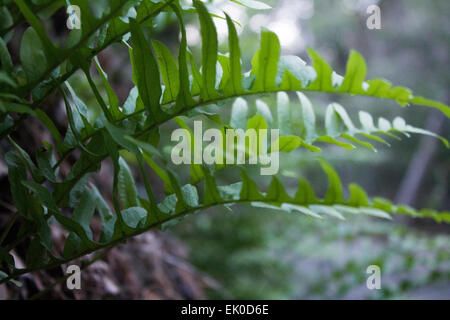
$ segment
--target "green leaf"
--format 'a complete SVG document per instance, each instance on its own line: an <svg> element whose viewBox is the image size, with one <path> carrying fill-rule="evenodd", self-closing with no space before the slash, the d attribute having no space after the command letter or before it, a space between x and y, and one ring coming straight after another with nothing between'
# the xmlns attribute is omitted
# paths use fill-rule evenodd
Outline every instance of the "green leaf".
<svg viewBox="0 0 450 320"><path fill-rule="evenodd" d="M8 139L12 145L13 145L23 162L26 166L30 172L33 178L36 182L43 182L43 177L42 175L26 151L24 150L18 145L15 142L12 138L8 136Z"/></svg>
<svg viewBox="0 0 450 320"><path fill-rule="evenodd" d="M284 92L279 92L277 95L277 108L278 126L280 133L281 136L286 136L291 134L291 115L290 108L289 99L288 95Z"/></svg>
<svg viewBox="0 0 450 320"><path fill-rule="evenodd" d="M262 116L260 115L256 115L247 120L247 129L255 129L258 133L258 130L267 129L268 127L266 119Z"/></svg>
<svg viewBox="0 0 450 320"><path fill-rule="evenodd" d="M96 207L95 196L92 192L86 189L83 194L78 204L75 209L71 219L65 218L64 220L56 215L57 220L72 231L67 238L64 246L63 255L65 257L69 257L77 254L89 248L92 240L92 232L90 228L90 223Z"/></svg>
<svg viewBox="0 0 450 320"><path fill-rule="evenodd" d="M238 94L243 92L242 81L242 73L241 60L240 62L241 55L238 36L233 22L229 16L225 13L226 17L228 30L229 41L230 63L230 77L229 82L224 91L228 94Z"/></svg>
<svg viewBox="0 0 450 320"><path fill-rule="evenodd" d="M28 201L29 198L28 191L21 182L27 179L27 173L26 168L24 163L17 153L9 150L5 157L6 162L8 166L8 182L9 180L11 194L14 204L18 210L23 216L27 216L29 208Z"/></svg>
<svg viewBox="0 0 450 320"><path fill-rule="evenodd" d="M184 200L189 207L193 208L198 206L199 204L199 198L196 187L190 184L189 184L182 186L181 190L183 197Z"/></svg>
<svg viewBox="0 0 450 320"><path fill-rule="evenodd" d="M6 263L9 266L14 267L15 265L15 260L13 256L9 253L5 250L7 249L0 248L0 264ZM5 277L7 277L6 273L0 271L0 280L1 280Z"/></svg>
<svg viewBox="0 0 450 320"><path fill-rule="evenodd" d="M119 165L120 167L118 179L118 187L122 205L124 209L132 207L138 207L139 205L137 197L137 191L136 187L131 171L126 162L123 158L119 158Z"/></svg>
<svg viewBox="0 0 450 320"><path fill-rule="evenodd" d="M346 133L344 133L343 132L342 137L347 139L360 145L368 148L375 152L377 152L377 151L373 146L373 145L367 142L363 141L360 140Z"/></svg>
<svg viewBox="0 0 450 320"><path fill-rule="evenodd" d="M105 122L105 127L110 136L117 144L131 152L134 153L137 151L136 143L132 140L130 140L129 135L130 137L130 132L122 128L117 127L110 123L106 121Z"/></svg>
<svg viewBox="0 0 450 320"><path fill-rule="evenodd" d="M242 98L237 98L233 104L232 106L230 124L231 127L237 129L239 128L244 129L246 128L247 115L248 111L248 106L246 100Z"/></svg>
<svg viewBox="0 0 450 320"><path fill-rule="evenodd" d="M5 115L7 116L0 122L0 134L2 134L3 135L6 131L10 129L14 126L14 122L13 118L9 115Z"/></svg>
<svg viewBox="0 0 450 320"><path fill-rule="evenodd" d="M96 205L96 201L95 194L89 190L85 189L72 215L72 219L76 222L80 224L80 225L84 230L86 235L92 240L92 232L90 228L90 223L95 210Z"/></svg>
<svg viewBox="0 0 450 320"><path fill-rule="evenodd" d="M181 39L179 49L178 61L179 69L179 78L180 84L179 93L177 99L177 105L176 109L180 110L195 103L190 94L189 81L189 75L187 63L187 38L186 31L180 9L175 4L171 3L170 5L177 17L180 26L181 34Z"/></svg>
<svg viewBox="0 0 450 320"><path fill-rule="evenodd" d="M50 132L58 145L61 144L62 140L61 135L59 131L54 123L47 115L47 114L40 109L36 109L36 115L38 118L46 127Z"/></svg>
<svg viewBox="0 0 450 320"><path fill-rule="evenodd" d="M305 62L300 58L296 56L281 56L278 68L277 82L282 90L301 90L307 87L310 83L316 79L317 74L313 67L307 66Z"/></svg>
<svg viewBox="0 0 450 320"><path fill-rule="evenodd" d="M219 189L220 196L223 200L224 201L239 200L239 196L242 189L242 182L238 182L233 184L224 186L218 186L218 191Z"/></svg>
<svg viewBox="0 0 450 320"><path fill-rule="evenodd" d="M438 109L442 112L449 118L450 118L450 107L440 102L428 99L418 96L414 96L408 101L411 102L411 103L421 105L433 107Z"/></svg>
<svg viewBox="0 0 450 320"><path fill-rule="evenodd" d="M152 156L155 155L160 158L161 158L162 160L163 156L159 151L159 150L152 145L143 141L135 139L129 136L124 136L124 138L142 149L143 150L148 154Z"/></svg>
<svg viewBox="0 0 450 320"><path fill-rule="evenodd" d="M348 203L355 206L369 206L369 201L366 192L359 186L353 183L349 185L350 196L348 200Z"/></svg>
<svg viewBox="0 0 450 320"><path fill-rule="evenodd" d="M165 103L171 101L175 101L179 92L180 82L179 73L175 62L168 48L162 43L154 39L152 42L158 60L159 68L161 72L162 78L165 86L162 103Z"/></svg>
<svg viewBox="0 0 450 320"><path fill-rule="evenodd" d="M372 117L369 113L364 111L360 111L359 113L359 117L362 127L363 130L367 132L373 132L377 130L377 129L374 124L373 118Z"/></svg>
<svg viewBox="0 0 450 320"><path fill-rule="evenodd" d="M218 87L219 91L225 91L225 94L227 94L225 89L226 87L230 82L231 71L230 66L230 58L227 56L222 54L218 54L218 63L219 63L222 74L218 73L216 76L216 80L220 80L219 86Z"/></svg>
<svg viewBox="0 0 450 320"><path fill-rule="evenodd" d="M174 199L176 203L175 206L176 210L174 211L179 212L185 209L189 208L189 206L186 202L181 188L177 178L175 174L170 170L167 171L168 175L171 182L171 184L174 190L175 199Z"/></svg>
<svg viewBox="0 0 450 320"><path fill-rule="evenodd" d="M87 108L85 104L77 97L75 93L67 82L65 83L69 89L73 103L74 103L74 109L70 104L63 90L61 90L61 94L65 103L66 111L67 116L70 128L76 140L77 144L81 146L82 144L83 136L82 138L83 133L88 135L87 131L92 134L91 126L87 120Z"/></svg>
<svg viewBox="0 0 450 320"><path fill-rule="evenodd" d="M86 185L91 174L87 173L77 181L75 185L71 186L72 187L69 193L69 206L73 208L75 207L80 200L86 188Z"/></svg>
<svg viewBox="0 0 450 320"><path fill-rule="evenodd" d="M6 44L2 37L1 39L0 37L0 60L3 71L4 70L8 73L10 73L12 71L13 67L13 63Z"/></svg>
<svg viewBox="0 0 450 320"><path fill-rule="evenodd" d="M140 153L135 154L135 155L138 162L138 166L144 183L145 190L147 194L147 196L148 202L150 207L148 212L149 212L145 225L148 225L153 219L152 215L153 216L157 217L158 215L158 211L155 197L151 186L145 170L144 163L144 159L142 154ZM141 197L137 199L140 201Z"/></svg>
<svg viewBox="0 0 450 320"><path fill-rule="evenodd" d="M339 211L334 208L329 206L319 205L310 205L309 207L312 211L318 213L316 214L328 215L336 218L341 220L345 220L345 219Z"/></svg>
<svg viewBox="0 0 450 320"><path fill-rule="evenodd" d="M39 238L35 237L31 242L28 248L26 255L26 264L28 268L37 268L46 264L47 260L46 250L44 246L40 243Z"/></svg>
<svg viewBox="0 0 450 320"><path fill-rule="evenodd" d="M296 193L294 198L296 203L302 204L306 204L317 203L318 201L317 197L315 195L314 191L308 182L304 179L300 179L299 182L299 186Z"/></svg>
<svg viewBox="0 0 450 320"><path fill-rule="evenodd" d="M199 157L203 156L198 152L198 150L197 146L203 141L198 142L195 138L194 140L194 135L193 133L187 125L185 121L180 117L176 117L175 120L180 127L188 131L190 136L191 146L191 154L193 154L198 157ZM191 163L190 166L190 182L193 184L203 179L204 177L203 169L201 165L195 163Z"/></svg>
<svg viewBox="0 0 450 320"><path fill-rule="evenodd" d="M68 237L64 246L63 255L65 258L72 257L87 249L94 249L96 245L86 234L84 228L77 222L59 213L54 215L57 221L65 228L71 232Z"/></svg>
<svg viewBox="0 0 450 320"><path fill-rule="evenodd" d="M333 144L348 150L352 150L356 147L355 146L349 143L337 140L332 137L328 136L321 136L317 138L316 141L321 142Z"/></svg>
<svg viewBox="0 0 450 320"><path fill-rule="evenodd" d="M203 90L202 99L212 99L218 96L215 88L216 78L216 68L218 44L216 29L214 23L205 6L200 0L194 0L193 3L198 13L200 21L202 42L202 86Z"/></svg>
<svg viewBox="0 0 450 320"><path fill-rule="evenodd" d="M8 85L13 88L17 88L17 84L15 80L9 75L5 72L4 71L0 71L0 83L4 83L4 84ZM0 106L0 110L4 109L3 106ZM0 101L3 105L4 101Z"/></svg>
<svg viewBox="0 0 450 320"><path fill-rule="evenodd" d="M265 200L277 202L287 202L292 201L290 197L286 192L282 183L274 176L272 180L265 198Z"/></svg>
<svg viewBox="0 0 450 320"><path fill-rule="evenodd" d="M43 186L37 183L30 181L22 181L22 184L32 190L38 197L42 204L48 208L48 209L54 213L59 213L59 209L53 197L53 196L49 190Z"/></svg>
<svg viewBox="0 0 450 320"><path fill-rule="evenodd" d="M327 135L331 136L332 137L336 137L340 135L341 133L340 124L340 120L334 108L334 104L329 104L326 110L325 119L325 127Z"/></svg>
<svg viewBox="0 0 450 320"><path fill-rule="evenodd" d="M210 173L208 169L203 170L203 171L205 175L205 189L203 203L206 206L210 205L214 203L219 203L224 200L222 200L222 199L215 180Z"/></svg>
<svg viewBox="0 0 450 320"><path fill-rule="evenodd" d="M263 197L259 191L257 186L255 182L248 176L244 170L241 170L242 189L241 190L240 195L240 199L245 200L250 200L254 201L263 199Z"/></svg>
<svg viewBox="0 0 450 320"><path fill-rule="evenodd" d="M305 132L305 140L309 142L313 141L317 136L315 129L316 124L315 120L315 116L312 105L310 101L303 93L299 92L297 94L301 104L302 112L303 123Z"/></svg>
<svg viewBox="0 0 450 320"><path fill-rule="evenodd" d="M146 39L138 23L134 19L130 19L131 38L133 45L133 49L132 51L135 68L133 71L136 75L137 84L139 95L150 114L152 120L158 122L164 119L164 113L161 108L160 104L160 100L162 92L160 81L160 75L157 63L150 44Z"/></svg>
<svg viewBox="0 0 450 320"><path fill-rule="evenodd" d="M296 211L302 213L306 215L315 218L322 219L324 218L313 211L304 206L296 205L294 204L284 203L282 206L283 209L288 211L289 212Z"/></svg>
<svg viewBox="0 0 450 320"><path fill-rule="evenodd" d="M253 67L252 72L256 77L254 84L252 87L252 91L267 91L276 89L275 79L278 72L278 63L280 52L280 43L276 34L268 30L262 30L261 35L261 40L260 49L255 57L252 61Z"/></svg>
<svg viewBox="0 0 450 320"><path fill-rule="evenodd" d="M273 118L270 110L267 104L261 100L257 99L256 102L257 115L262 115L269 125L271 125L273 121Z"/></svg>
<svg viewBox="0 0 450 320"><path fill-rule="evenodd" d="M339 204L344 202L343 195L342 187L340 179L337 173L324 159L318 158L320 164L327 175L329 180L329 186L326 194L324 199L325 203Z"/></svg>
<svg viewBox="0 0 450 320"><path fill-rule="evenodd" d="M20 10L27 21L37 33L40 39L44 45L49 56L50 57L54 55L55 51L55 47L47 36L43 25L26 4L23 0L14 0Z"/></svg>
<svg viewBox="0 0 450 320"><path fill-rule="evenodd" d="M158 165L152 160L150 155L144 151L143 156L143 157L145 161L149 166L161 179L164 183L164 189L166 193L166 194L170 194L174 193L174 190L172 186L171 181L167 173Z"/></svg>
<svg viewBox="0 0 450 320"><path fill-rule="evenodd" d="M331 105L339 116L344 125L349 132L351 134L352 134L357 131L353 123L345 109L339 104L337 103L332 103Z"/></svg>
<svg viewBox="0 0 450 320"><path fill-rule="evenodd" d="M196 95L200 94L204 96L205 94L203 89L202 76L199 71L197 67L193 56L192 53L188 52L187 53L190 63L192 76L191 87L190 91L192 95Z"/></svg>
<svg viewBox="0 0 450 320"><path fill-rule="evenodd" d="M56 182L56 178L55 173L53 169L53 166L55 163L52 152L51 144L49 150L38 149L37 153L36 154L36 159L38 166L39 169L42 174L48 181L52 182Z"/></svg>
<svg viewBox="0 0 450 320"><path fill-rule="evenodd" d="M332 83L332 70L330 66L324 61L320 55L311 48L308 48L309 55L313 62L313 66L316 72L317 76L315 80L308 86L307 90L328 91L334 91Z"/></svg>
<svg viewBox="0 0 450 320"><path fill-rule="evenodd" d="M288 153L296 149L304 144L304 143L301 138L300 138L296 136L282 136L278 138L278 139L274 144L270 146L269 152L277 151L282 152L288 152Z"/></svg>
<svg viewBox="0 0 450 320"><path fill-rule="evenodd" d="M11 112L16 112L20 114L28 114L32 116L36 116L36 112L29 106L24 104L11 102L7 101L0 101L0 109L3 109L4 111Z"/></svg>
<svg viewBox="0 0 450 320"><path fill-rule="evenodd" d="M138 207L131 207L122 211L122 216L124 221L127 226L133 229L135 229L142 225L145 221L145 219L147 215L147 211L142 208Z"/></svg>
<svg viewBox="0 0 450 320"><path fill-rule="evenodd" d="M143 104L140 109L137 102L140 101L142 105L142 100L139 98L138 100L138 91L136 86L135 86L130 90L129 94L122 107L125 114L131 114L137 111L145 109L144 108Z"/></svg>
<svg viewBox="0 0 450 320"><path fill-rule="evenodd" d="M366 72L367 68L363 57L357 51L351 50L349 58L347 62L346 73L342 84L339 89L340 92L344 92L361 93L364 91L363 86L363 81L365 80Z"/></svg>
<svg viewBox="0 0 450 320"><path fill-rule="evenodd" d="M24 71L27 76L28 82L33 82L39 79L46 71L47 65L47 60L43 48L41 41L36 31L30 26L24 33L22 37L21 45L20 50L20 58Z"/></svg>
<svg viewBox="0 0 450 320"><path fill-rule="evenodd" d="M119 101L117 97L117 96L112 88L109 83L107 74L105 73L100 64L97 57L95 57L94 60L96 68L101 77L102 81L107 93L110 108L112 116L116 119L120 117L122 113L119 108Z"/></svg>
<svg viewBox="0 0 450 320"><path fill-rule="evenodd" d="M363 214L364 214L380 218L389 219L387 220L392 220L392 217L387 213L379 209L362 207L358 210Z"/></svg>
<svg viewBox="0 0 450 320"><path fill-rule="evenodd" d="M112 214L108 204L106 202L102 196L99 191L95 186L91 184L91 188L93 192L93 196L95 199L97 210L101 218L102 224L102 231L99 242L104 243L110 242L114 233L114 226L116 222L116 217Z"/></svg>
<svg viewBox="0 0 450 320"><path fill-rule="evenodd" d="M406 123L404 119L400 117L396 117L393 121L392 126L393 130L396 130L402 132L413 133L432 136L441 140L447 148L449 148L449 144L448 140L427 130L421 129L422 128L417 128L407 124Z"/></svg>

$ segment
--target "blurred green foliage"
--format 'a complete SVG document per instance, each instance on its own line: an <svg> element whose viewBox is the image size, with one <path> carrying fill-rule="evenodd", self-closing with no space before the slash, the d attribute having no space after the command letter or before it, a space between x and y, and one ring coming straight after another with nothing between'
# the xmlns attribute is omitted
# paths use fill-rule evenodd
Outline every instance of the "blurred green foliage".
<svg viewBox="0 0 450 320"><path fill-rule="evenodd" d="M232 212L225 208L217 212L192 216L187 218L175 228L175 233L190 245L192 263L202 271L218 281L222 287L210 291L210 298L255 299L345 299L449 298L450 281L450 235L435 235L377 219L367 222L368 217L351 216L344 222L330 219L310 221L307 217L243 207L232 207ZM366 270L369 265L378 265L381 269L381 290L369 290L366 286Z"/></svg>

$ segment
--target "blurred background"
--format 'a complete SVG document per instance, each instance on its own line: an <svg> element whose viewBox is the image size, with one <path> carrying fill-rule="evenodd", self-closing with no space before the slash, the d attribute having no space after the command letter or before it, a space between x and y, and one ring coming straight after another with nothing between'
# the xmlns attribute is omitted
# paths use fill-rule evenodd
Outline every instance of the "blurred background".
<svg viewBox="0 0 450 320"><path fill-rule="evenodd" d="M235 206L231 208L215 208L189 217L164 232L149 232L113 249L103 261L98 261L87 269L82 292L68 292L57 286L45 298L141 298L150 299L173 298L282 299L450 299L450 226L396 216L393 222L367 217L349 216L345 222L329 219L311 220L306 217L246 206ZM243 61L247 72L253 54L259 46L259 30L265 27L277 33L284 55L294 54L309 62L306 50L311 47L321 54L339 74L344 74L350 48L362 52L368 67L368 78L383 77L396 84L412 88L416 94L449 103L450 0L398 0L394 1L358 0L261 0L273 8L265 10L249 9L228 0L214 0L207 2L211 11L220 15L225 11L237 22ZM378 153L361 147L351 151L326 146L321 155L337 169L345 185L353 181L363 186L371 196L381 196L417 208L450 209L450 152L438 139L413 136L399 141L390 138L391 148L381 144L376 145ZM428 129L448 139L450 135L448 120L438 112L415 106L401 108L393 102L373 98L338 96L312 93L307 95L313 102L318 121L322 122L326 106L332 102L341 103L356 122L359 110L368 110L375 118L382 116L391 120L400 114L411 125ZM320 196L326 191L327 181L313 154L302 149L281 157L280 174L294 190L296 183L292 177L301 175L307 178ZM99 59L122 103L126 100L132 86L128 51L125 46L117 44L101 53ZM175 54L179 35L178 24L172 14L160 14L155 22L152 37L163 41ZM31 296L60 276L60 271L49 271L30 276L20 292L6 291L0 285L0 298ZM70 79L71 85L94 113L99 109L84 77L79 72ZM189 45L198 59L200 51L199 23L195 14L188 14L186 24ZM20 132L16 138L31 149L35 147L33 140L42 140L42 130L32 118L29 123L30 132ZM104 163L100 172L93 179L103 194L111 194L111 163ZM369 30L366 25L367 7L376 3L381 9L381 30ZM378 265L381 269L381 290L368 290L366 285L368 265ZM48 104L55 122L65 122L61 97L54 97ZM221 53L228 52L226 21L214 18L218 31ZM68 31L64 27L66 16L63 9L53 16L55 38ZM0 182L3 190L8 190L5 166L0 160ZM173 123L162 127L162 141L166 141L175 127ZM225 172L221 175L223 184L235 182L238 175ZM163 189L156 175L150 173L153 187L164 197ZM20 41L12 41L9 48L17 61ZM231 101L219 111L228 119L231 108ZM262 97L269 106L275 104L275 96ZM123 154L132 165L132 155Z"/></svg>

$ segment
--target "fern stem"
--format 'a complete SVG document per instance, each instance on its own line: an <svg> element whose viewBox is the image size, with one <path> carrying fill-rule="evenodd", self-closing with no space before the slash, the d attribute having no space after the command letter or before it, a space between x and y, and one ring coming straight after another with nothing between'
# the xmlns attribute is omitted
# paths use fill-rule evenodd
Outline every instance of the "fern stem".
<svg viewBox="0 0 450 320"><path fill-rule="evenodd" d="M12 274L7 277L0 280L0 284L2 284L21 275L36 271L50 269L62 265L86 255L97 251L110 246L112 247L129 239L143 233L160 226L165 223L191 213L198 210L208 209L208 208L229 203L236 203L240 201L227 201L222 203L215 203L205 206L201 206L189 209L172 216L164 221L160 221L149 226L144 229L139 229L134 232L128 234L111 242L105 244L101 244L95 248L84 251L73 256L62 260L59 260L44 266L39 266L31 268L20 269L15 273Z"/></svg>

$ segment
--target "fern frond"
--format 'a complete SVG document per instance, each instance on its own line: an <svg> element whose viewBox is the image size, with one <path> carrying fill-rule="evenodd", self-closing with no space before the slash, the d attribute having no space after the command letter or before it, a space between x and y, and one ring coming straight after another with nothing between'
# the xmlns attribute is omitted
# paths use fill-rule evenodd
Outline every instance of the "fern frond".
<svg viewBox="0 0 450 320"><path fill-rule="evenodd" d="M329 180L329 188L325 195L318 197L306 180L300 179L296 195L289 195L279 178L274 177L266 193L259 190L257 184L243 171L240 182L218 187L214 174L209 168L196 164L190 166L191 184L182 186L177 175L165 161L164 152L159 151L159 127L171 119L192 134L183 116L205 115L218 123L221 129L256 129L281 128L281 136L275 144L257 152L274 150L288 152L300 147L319 153L318 142L332 144L349 150L357 144L376 150L372 144L360 138L387 144L379 135L398 138L397 133L406 134L415 133L436 136L448 147L447 140L428 131L409 125L399 116L391 122L381 117L376 123L370 114L364 111L359 112L360 126L356 126L347 112L340 104L332 103L326 108L324 128L317 126L315 109L304 93L309 91L367 96L392 100L402 105L419 104L439 109L450 118L450 108L442 103L413 95L409 88L397 87L382 79L365 80L367 67L361 55L353 50L349 55L345 76L339 76L314 50L310 49L311 66L298 57L280 55L280 44L276 34L262 29L260 47L253 56L251 70L243 71L238 36L232 19L227 15L229 55L219 54L216 28L211 14L202 1L194 0L194 10L200 21L202 44L200 66L187 46L186 33L182 12L193 10L182 8L176 0L154 2L140 1L135 3L136 15L123 12L127 1L108 0L109 10L99 18L92 13L86 0L70 1L82 8L82 31L71 34L65 47L56 47L47 35L41 21L24 0L16 0L16 4L30 26L22 38L21 57L25 79L15 75L5 40L0 41L1 71L0 76L0 136L5 136L17 129L26 115L36 117L48 128L54 139L58 161L53 161L51 144L47 153L39 152L36 156L37 165L24 150L10 138L10 142L15 151L8 152L6 159L13 200L27 228L14 243L0 249L0 261L7 265L9 271L0 273L0 284L30 271L56 266L105 247L109 247L150 229L161 228L189 214L217 205L247 204L289 212L297 212L316 218L328 216L344 220L350 214L365 214L389 219L391 214L404 214L414 217L428 217L440 222L450 222L450 213L424 209L419 211L378 198L370 199L362 188L354 184L349 185L350 196L346 198L337 172L323 160L319 161ZM95 56L114 42L125 43L129 48L135 86L122 106L108 82L108 78ZM143 24L163 10L172 11L177 18L181 35L177 63L164 43L147 39ZM68 80L73 73L81 68L103 112L99 118L92 118L85 103L75 93ZM68 125L64 138L40 105L54 90L59 90L66 107ZM114 167L112 209L94 185L88 184L89 176L100 169L103 159L111 159ZM135 155L142 176L147 197L140 198L132 171L119 153L124 149ZM53 251L49 225L53 217L68 233L62 254ZM157 202L145 172L146 164L163 180L168 195L161 203ZM277 94L277 109L271 108L260 99L256 101L256 114L250 115L245 96ZM226 100L233 100L230 123L224 124L216 114L201 109L209 105L223 106ZM16 269L10 250L28 239L26 269ZM60 178L58 167L77 148L81 153L67 175ZM98 241L93 238L90 223L95 211L100 215L103 230ZM93 59L106 93L104 99L90 72ZM287 91L297 93L299 103L294 105L289 102ZM260 2L239 0L234 2L261 7ZM204 192L200 196L197 186L204 182ZM15 120L12 112L21 115ZM216 172L226 165L217 165ZM132 40L127 44L129 32ZM250 153L247 143L245 153ZM25 100L30 95L32 102Z"/></svg>
<svg viewBox="0 0 450 320"><path fill-rule="evenodd" d="M384 136L400 140L399 133L408 137L412 134L419 134L432 136L441 140L445 146L449 147L448 141L444 138L429 131L406 124L405 120L397 116L392 122L382 117L378 119L376 125L372 116L366 111L359 111L359 127L354 124L346 110L340 105L336 103L330 103L326 109L324 127L320 127L316 122L316 117L312 103L303 93L297 91L298 103L290 102L287 93L281 92L277 96L277 122L274 122L272 113L268 106L261 100L256 100L256 115L250 116L248 112L249 108L246 100L239 98L233 103L229 123L222 124L221 130L234 129L241 129L245 130L255 129L257 133L257 145L259 141L258 131L262 129L280 129L280 137L276 143L280 152L290 152L298 148L303 148L313 152L322 152L318 143L332 144L348 150L354 149L356 144L376 151L375 147L368 141L380 143L389 146L391 145L380 136ZM267 150L259 150L270 152L273 147L268 146ZM225 154L225 143L221 154ZM190 130L184 121L184 128ZM246 155L250 153L246 145Z"/></svg>
<svg viewBox="0 0 450 320"><path fill-rule="evenodd" d="M71 233L65 243L63 257L58 257L52 254L48 253L51 259L25 269L18 269L0 282L6 281L21 274L37 269L63 263L136 235L153 228L161 228L189 214L217 205L249 204L253 206L284 211L286 212L304 214L312 218L322 219L325 215L342 220L350 214L362 214L380 218L391 219L390 214L402 214L414 217L424 217L431 218L439 222L450 223L450 212L439 213L435 211L426 209L418 211L408 207L394 205L387 200L379 198L369 199L363 189L355 184L349 185L350 195L348 199L344 199L342 186L338 175L334 169L323 160L318 159L329 180L329 187L324 197L317 197L309 183L301 178L296 194L292 197L287 193L279 179L274 176L267 192L260 191L254 181L243 170L241 181L227 186L218 186L212 175L206 170L204 194L200 197L196 187L190 184L181 187L177 178L170 171L169 174L175 193L169 196L156 206L152 206L150 202L144 199L138 198L135 192L130 193L128 189L134 185L133 178L128 174L121 187L126 195L126 202L133 203L141 203L141 207L131 207L122 209L119 214L120 219L111 220L103 219L103 229L100 242L94 241L88 226L93 213L96 208L111 217L104 205L104 201L95 188L93 192L86 188L82 195L82 199L76 207L72 218L65 217L53 203L49 192L44 191L45 188L37 184L28 183L24 185L38 195L43 204L53 210L56 220ZM35 250L35 246L28 249Z"/></svg>

